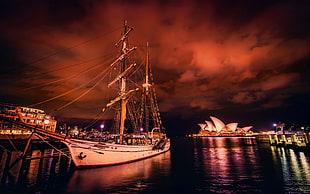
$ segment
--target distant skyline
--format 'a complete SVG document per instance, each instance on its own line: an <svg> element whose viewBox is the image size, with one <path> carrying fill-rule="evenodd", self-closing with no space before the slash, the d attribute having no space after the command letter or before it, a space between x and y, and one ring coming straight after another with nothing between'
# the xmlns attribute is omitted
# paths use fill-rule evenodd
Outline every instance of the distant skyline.
<svg viewBox="0 0 310 194"><path fill-rule="evenodd" d="M309 123L310 95L310 30L309 23L310 4L307 0L287 1L266 0L238 1L212 0L198 1L185 0L159 1L137 0L131 1L63 0L47 1L43 0L23 1L0 1L0 34L1 90L0 101L27 106L58 95L74 88L88 88L84 84L98 73L90 71L86 74L79 73L101 62L103 69L113 60L118 52L113 45L121 37L123 21L127 20L129 25L135 28L129 39L132 46L137 46L143 53L147 41L150 46L150 59L153 69L159 106L166 128L173 131L199 129L198 123L208 120L209 116L216 116L226 123L237 122L242 126L253 126L253 130L272 129L272 122ZM65 109L54 111L63 104L79 95L77 90L67 96L36 106L59 117L87 119L93 119L107 101L107 95L102 86L96 89ZM52 82L56 80L65 80L56 83L35 88L30 87ZM68 80L74 74L80 75Z"/></svg>

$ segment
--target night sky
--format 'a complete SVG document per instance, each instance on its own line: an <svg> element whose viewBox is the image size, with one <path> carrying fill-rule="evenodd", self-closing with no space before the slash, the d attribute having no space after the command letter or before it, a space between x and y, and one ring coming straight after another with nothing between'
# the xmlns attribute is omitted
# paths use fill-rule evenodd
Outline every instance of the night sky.
<svg viewBox="0 0 310 194"><path fill-rule="evenodd" d="M99 63L106 67L115 57L118 52L114 47L115 42L121 37L123 21L127 20L129 25L135 28L129 38L132 45L144 49L147 41L150 46L150 59L156 84L157 96L165 127L172 133L184 133L200 128L197 124L209 120L209 116L216 116L226 123L238 122L240 127L253 125L255 131L272 129L272 123L280 121L291 124L309 124L310 92L310 16L310 4L308 0L301 1L240 0L236 1L214 0L195 1L191 0L159 1L138 0L126 1L116 0L110 1L88 0L1 0L0 5L0 34L1 90L0 101L27 106L55 96L82 85L98 73L90 71L85 74L80 73ZM107 94L103 87L98 87L90 93L66 108L54 111L66 102L76 98L79 94L75 91L62 98L35 106L60 118L73 118L90 119L94 118L107 101ZM56 80L64 80L48 85L42 85ZM67 80L72 74L80 75ZM43 86L31 88L39 85Z"/></svg>

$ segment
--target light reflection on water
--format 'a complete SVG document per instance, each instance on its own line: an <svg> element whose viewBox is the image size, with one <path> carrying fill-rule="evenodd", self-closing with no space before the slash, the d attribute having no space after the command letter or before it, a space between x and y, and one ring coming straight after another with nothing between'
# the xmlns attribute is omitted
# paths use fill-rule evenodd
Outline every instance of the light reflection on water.
<svg viewBox="0 0 310 194"><path fill-rule="evenodd" d="M203 166L199 167L204 170L204 182L207 183L205 187L209 190L213 192L220 192L220 193L233 191L234 190L240 192L253 192L260 191L254 187L253 188L253 183L260 184L262 175L261 169L259 168L260 164L255 153L254 147L255 143L254 139L250 138L245 139L235 138L218 138L215 137L211 138L202 140L203 150L202 158L203 160Z"/></svg>
<svg viewBox="0 0 310 194"><path fill-rule="evenodd" d="M250 138L209 137L207 138L175 138L171 139L171 150L161 155L140 161L122 165L100 168L80 170L76 170L71 174L66 171L61 169L67 166L58 166L53 170L51 166L52 159L46 159L42 160L40 165L40 160L32 160L28 172L26 179L24 182L25 188L23 193L136 193L230 193L310 193L310 160L309 153L296 151L272 146L268 144L258 144L254 138ZM43 166L41 172L38 172L39 166ZM39 154L33 151L33 157ZM54 170L56 174L51 174Z"/></svg>
<svg viewBox="0 0 310 194"><path fill-rule="evenodd" d="M170 161L170 151L165 153L158 156L140 161L122 165L101 168L78 170L74 172L65 190L65 193L92 193L96 192L109 193L135 193L142 192L145 190L157 190L156 185L163 183L161 182L169 181Z"/></svg>
<svg viewBox="0 0 310 194"><path fill-rule="evenodd" d="M207 138L177 138L172 140L171 145L171 151L159 156L142 161L124 165L105 168L84 170L75 171L65 190L66 193L91 193L95 192L110 193L310 193L310 165L309 158L305 153L282 148L272 147L268 144L258 144L254 138L249 138L209 137Z"/></svg>
<svg viewBox="0 0 310 194"><path fill-rule="evenodd" d="M283 178L283 182L284 186L286 192L291 193L309 193L310 191L310 167L309 163L310 161L308 156L306 156L304 152L300 152L289 149L280 148L276 147L272 147L271 149L273 154L275 158L279 158L279 159L281 163Z"/></svg>
<svg viewBox="0 0 310 194"><path fill-rule="evenodd" d="M243 138L209 137L205 138L193 139L191 143L188 139L187 146L192 144L193 150L192 163L189 161L187 165L191 169L183 175L183 172L177 163L175 163L177 170L181 176L190 176L194 177L194 181L193 181L181 188L175 187L174 190L198 193L257 193L263 189L258 186L263 180L263 176L259 158L258 158L256 142L254 138ZM175 182L182 181L181 178L176 178Z"/></svg>

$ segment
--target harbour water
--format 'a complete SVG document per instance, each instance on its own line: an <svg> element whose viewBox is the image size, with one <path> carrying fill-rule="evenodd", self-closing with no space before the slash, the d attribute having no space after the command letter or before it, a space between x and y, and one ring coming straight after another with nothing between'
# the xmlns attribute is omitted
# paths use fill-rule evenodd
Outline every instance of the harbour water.
<svg viewBox="0 0 310 194"><path fill-rule="evenodd" d="M44 159L43 166L43 171L39 173L35 170L38 168L38 161L32 161L27 175L21 183L7 182L1 188L0 193L120 193L310 193L310 157L308 153L279 147L271 146L266 143L262 144L258 144L254 138L208 137L202 138L173 138L171 141L171 150L161 155L141 161L123 165L91 169L68 171L63 170L59 172L59 166L56 174L51 175L51 158Z"/></svg>

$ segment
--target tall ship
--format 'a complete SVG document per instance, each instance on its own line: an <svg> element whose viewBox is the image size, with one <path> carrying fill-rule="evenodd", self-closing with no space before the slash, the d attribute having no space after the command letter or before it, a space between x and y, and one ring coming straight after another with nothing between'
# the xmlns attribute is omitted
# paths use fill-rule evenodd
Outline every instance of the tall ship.
<svg viewBox="0 0 310 194"><path fill-rule="evenodd" d="M107 114L115 111L112 128L112 133L99 141L95 141L71 138L63 140L69 149L73 161L77 168L86 168L107 166L127 163L147 158L164 153L170 149L170 141L167 137L161 119L157 102L153 80L152 72L150 67L148 49L147 49L145 60L140 61L133 58L133 54L137 49L137 47L129 47L128 39L128 35L135 29L129 26L125 20L124 25L124 29L121 39L114 45L121 50L118 57L110 64L109 69L110 73L114 76L107 85L107 89L117 90L116 97L112 99L103 107L102 111Z"/></svg>

